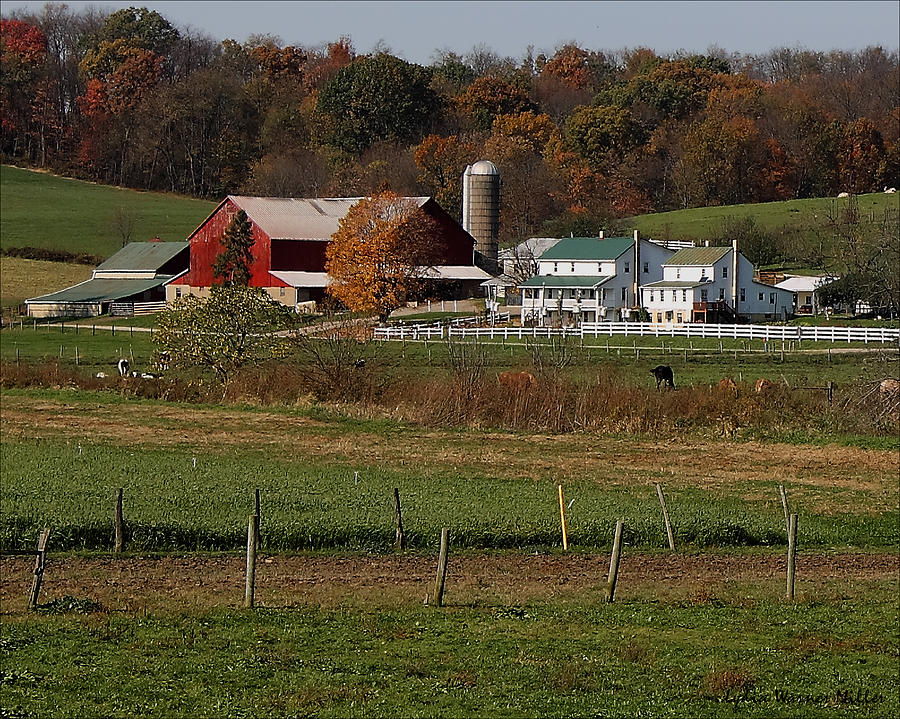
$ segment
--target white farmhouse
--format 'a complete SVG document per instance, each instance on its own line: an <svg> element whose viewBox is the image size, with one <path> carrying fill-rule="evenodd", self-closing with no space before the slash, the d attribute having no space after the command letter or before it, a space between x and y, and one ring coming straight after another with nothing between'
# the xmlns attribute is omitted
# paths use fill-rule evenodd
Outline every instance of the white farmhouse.
<svg viewBox="0 0 900 719"><path fill-rule="evenodd" d="M731 247L701 247L679 250L662 264L662 277L659 281L643 284L641 305L649 312L652 322L662 324L695 322L722 323L734 322L741 318L752 321L785 320L793 313L794 296L792 292L754 280L754 266L737 249L735 242Z"/></svg>
<svg viewBox="0 0 900 719"><path fill-rule="evenodd" d="M673 255L673 251L651 241L639 238L636 231L633 237L594 237L564 238L545 251L538 259L537 275L519 284L522 294L521 321L538 325L576 325L582 322L626 319L635 306L641 285L661 279L663 262Z"/></svg>

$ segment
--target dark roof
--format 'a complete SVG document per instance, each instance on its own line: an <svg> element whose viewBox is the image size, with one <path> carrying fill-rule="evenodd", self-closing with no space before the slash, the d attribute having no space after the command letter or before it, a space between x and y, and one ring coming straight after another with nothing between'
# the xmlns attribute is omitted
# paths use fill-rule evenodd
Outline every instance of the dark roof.
<svg viewBox="0 0 900 719"><path fill-rule="evenodd" d="M131 296L154 288L164 284L171 280L173 275L144 279L92 279L54 293L26 300L26 303L97 303L121 300Z"/></svg>
<svg viewBox="0 0 900 719"><path fill-rule="evenodd" d="M548 275L540 275L532 277L518 285L520 287L540 287L563 288L592 288L603 284L613 277L611 276Z"/></svg>
<svg viewBox="0 0 900 719"><path fill-rule="evenodd" d="M190 243L183 241L176 242L133 242L128 244L97 267L95 271L156 271L188 247Z"/></svg>
<svg viewBox="0 0 900 719"><path fill-rule="evenodd" d="M539 260L615 260L631 247L634 241L633 237L611 237L601 239L597 237L579 237L575 238L564 238L548 249L540 256Z"/></svg>

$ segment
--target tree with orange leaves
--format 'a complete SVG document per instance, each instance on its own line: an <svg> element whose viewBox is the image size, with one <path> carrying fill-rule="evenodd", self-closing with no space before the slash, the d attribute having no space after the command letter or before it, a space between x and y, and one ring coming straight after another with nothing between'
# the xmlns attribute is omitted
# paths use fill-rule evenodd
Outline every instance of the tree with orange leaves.
<svg viewBox="0 0 900 719"><path fill-rule="evenodd" d="M387 191L361 200L351 207L326 249L326 270L332 279L326 291L352 311L376 313L383 323L392 311L402 306L425 287L428 273L440 253L437 224L412 200Z"/></svg>

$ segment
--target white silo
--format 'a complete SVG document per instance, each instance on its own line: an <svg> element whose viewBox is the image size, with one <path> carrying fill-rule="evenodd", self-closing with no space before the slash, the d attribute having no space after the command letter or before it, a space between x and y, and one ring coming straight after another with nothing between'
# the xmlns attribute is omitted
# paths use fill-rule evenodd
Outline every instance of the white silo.
<svg viewBox="0 0 900 719"><path fill-rule="evenodd" d="M462 227L476 239L475 250L486 262L493 272L496 267L498 256L500 205L500 190L501 180L498 168L490 161L482 160L466 167L463 178Z"/></svg>

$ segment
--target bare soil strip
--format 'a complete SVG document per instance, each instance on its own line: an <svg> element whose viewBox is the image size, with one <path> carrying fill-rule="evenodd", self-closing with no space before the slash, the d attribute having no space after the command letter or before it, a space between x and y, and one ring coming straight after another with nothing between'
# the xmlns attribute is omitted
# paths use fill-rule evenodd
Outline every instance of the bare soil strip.
<svg viewBox="0 0 900 719"><path fill-rule="evenodd" d="M166 556L158 558L49 557L40 601L45 602L67 595L91 599L114 611L180 611L239 606L243 598L245 561L243 556ZM299 605L336 606L343 604L363 604L385 607L421 604L434 584L436 558L428 556L406 554L398 555L322 555L261 556L257 569L257 601L261 606L286 607ZM488 554L451 554L447 580L447 602L452 605L513 606L523 603L581 601L594 595L601 603L610 555ZM719 597L732 600L763 596L783 597L786 560L782 553L722 554L626 553L621 562L617 595L620 600L637 599L702 602ZM900 559L896 553L844 553L798 554L797 569L799 601L843 596L859 582L878 581L898 582ZM0 614L21 615L25 610L33 560L26 557L5 557L0 562Z"/></svg>

